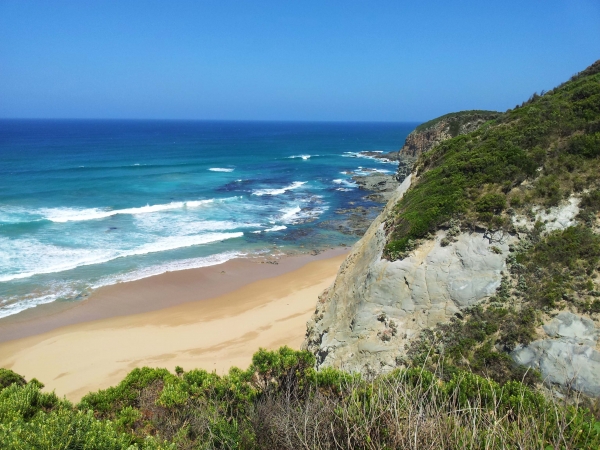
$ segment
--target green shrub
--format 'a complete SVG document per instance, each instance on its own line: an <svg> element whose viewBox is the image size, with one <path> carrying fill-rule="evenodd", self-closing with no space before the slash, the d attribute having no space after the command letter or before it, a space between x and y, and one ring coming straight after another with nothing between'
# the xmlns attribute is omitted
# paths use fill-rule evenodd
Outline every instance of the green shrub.
<svg viewBox="0 0 600 450"><path fill-rule="evenodd" d="M0 368L0 391L5 388L14 384L21 386L25 385L26 383L25 379L21 375L17 374L11 370L3 368Z"/></svg>
<svg viewBox="0 0 600 450"><path fill-rule="evenodd" d="M586 71L583 75L570 81L541 96L534 96L520 107L498 116L495 120L473 132L444 141L420 157L415 167L419 178L398 203L385 222L388 239L384 255L391 260L405 257L410 241L416 241L435 231L453 217L475 225L479 222L495 229L510 229L510 221L497 215L506 208L498 194L488 194L480 199L475 198L484 187L487 192L509 192L514 188L520 190L524 180L534 184L535 191L524 191L526 195L511 194L512 207L527 207L534 203L555 206L567 194L587 187L577 180L591 179L600 169L600 113L599 72ZM433 122L422 126L433 126Z"/></svg>
<svg viewBox="0 0 600 450"><path fill-rule="evenodd" d="M80 410L87 410L92 409L98 413L101 417L108 417L112 418L122 409L126 407L136 407L138 403L140 391L155 382L164 382L170 379L177 379L167 369L153 369L146 367L135 369L127 375L125 379L118 385L95 393L90 393L83 397L79 405Z"/></svg>

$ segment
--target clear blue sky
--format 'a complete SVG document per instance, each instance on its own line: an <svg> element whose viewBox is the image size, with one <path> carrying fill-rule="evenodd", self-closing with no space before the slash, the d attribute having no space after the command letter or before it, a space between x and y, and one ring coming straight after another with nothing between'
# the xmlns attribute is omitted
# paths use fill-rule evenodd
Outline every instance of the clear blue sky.
<svg viewBox="0 0 600 450"><path fill-rule="evenodd" d="M411 1L213 0L208 1L94 0L54 1L0 0L0 118L104 118L421 121L452 111L467 109L507 109L529 97L533 92L551 88L600 58L600 0Z"/></svg>

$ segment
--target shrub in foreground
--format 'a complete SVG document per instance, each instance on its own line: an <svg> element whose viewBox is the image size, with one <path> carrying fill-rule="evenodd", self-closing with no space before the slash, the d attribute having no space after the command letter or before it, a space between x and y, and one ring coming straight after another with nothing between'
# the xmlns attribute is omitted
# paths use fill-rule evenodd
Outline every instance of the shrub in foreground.
<svg viewBox="0 0 600 450"><path fill-rule="evenodd" d="M415 368L400 370L370 379L329 368L316 373L313 355L284 347L276 351L261 350L254 355L253 363L246 372L234 367L225 377L199 370L170 372L164 369L136 368L119 385L86 395L76 407L52 393L43 393L41 383L10 374L0 391L0 448L7 449L143 449L298 449L327 449L331 448L366 449L386 448L415 449L479 448L484 449L518 448L522 449L575 448L600 449L600 424L587 409L554 400L519 382L513 381L502 384L469 372L457 371L446 382L427 370Z"/></svg>

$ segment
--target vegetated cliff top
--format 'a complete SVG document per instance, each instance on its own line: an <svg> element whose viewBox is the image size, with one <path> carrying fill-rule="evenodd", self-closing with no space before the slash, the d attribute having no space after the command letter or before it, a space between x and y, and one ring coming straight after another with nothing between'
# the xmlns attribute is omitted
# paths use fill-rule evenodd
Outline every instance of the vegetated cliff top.
<svg viewBox="0 0 600 450"><path fill-rule="evenodd" d="M408 135L403 146L398 153L398 157L416 157L432 149L433 147L446 140L460 135L472 132L487 122L500 116L501 113L493 111L471 110L447 114L424 123L420 125Z"/></svg>
<svg viewBox="0 0 600 450"><path fill-rule="evenodd" d="M459 219L468 227L511 231L510 213L529 210L533 205L554 206L574 192L598 188L600 161L600 60L556 88L541 95L535 94L527 101L484 124L475 131L446 140L420 156L415 167L418 180L396 206L386 222L388 241L385 256L391 260L401 258L417 239L424 238L452 219Z"/></svg>
<svg viewBox="0 0 600 450"><path fill-rule="evenodd" d="M481 118L486 120L490 120L498 117L501 113L497 111L481 110L466 110L464 111L449 113L423 123L415 128L414 132L421 132L434 127L437 124L442 121L467 121Z"/></svg>

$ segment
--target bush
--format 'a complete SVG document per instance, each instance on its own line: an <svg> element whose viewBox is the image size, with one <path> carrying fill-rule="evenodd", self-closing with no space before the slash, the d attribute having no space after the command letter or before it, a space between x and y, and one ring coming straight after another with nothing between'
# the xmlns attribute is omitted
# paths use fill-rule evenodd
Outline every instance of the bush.
<svg viewBox="0 0 600 450"><path fill-rule="evenodd" d="M508 193L515 189L520 192L510 193L512 207L527 208L540 203L546 206L556 206L565 196L588 187L580 180L592 180L600 170L600 91L600 73L585 70L582 75L541 96L533 96L519 108L508 111L477 130L442 142L420 157L416 164L418 179L398 203L385 222L388 240L384 255L391 260L405 257L409 242L421 239L440 228L452 217L474 225L481 221L486 227L510 230L510 221L504 218L505 201L498 192ZM531 192L523 187L524 180L535 185L535 190ZM477 198L482 189L490 193Z"/></svg>

